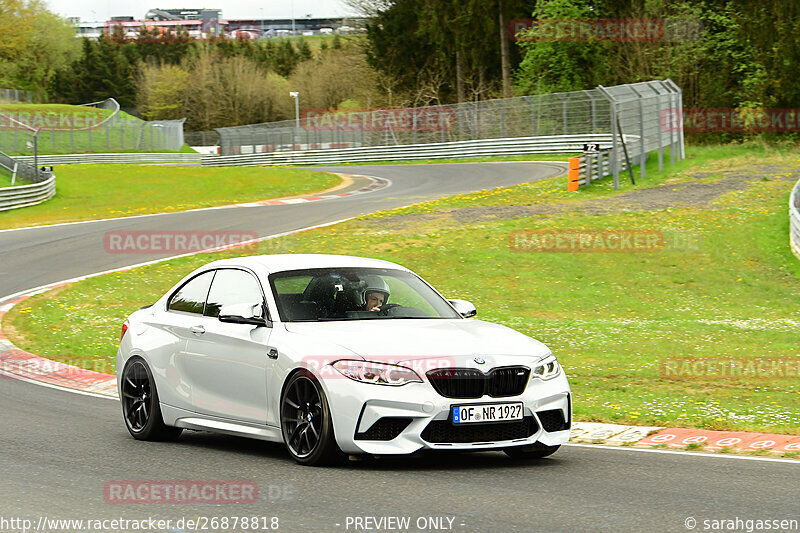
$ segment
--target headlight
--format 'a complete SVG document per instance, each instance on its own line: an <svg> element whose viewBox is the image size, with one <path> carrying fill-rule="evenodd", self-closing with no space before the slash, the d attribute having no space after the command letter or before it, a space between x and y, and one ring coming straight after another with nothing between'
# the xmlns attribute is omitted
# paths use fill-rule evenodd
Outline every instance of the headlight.
<svg viewBox="0 0 800 533"><path fill-rule="evenodd" d="M339 372L346 377L359 382L395 386L401 386L407 383L416 382L422 382L422 380L414 370L397 365L357 360L338 360L331 365Z"/></svg>
<svg viewBox="0 0 800 533"><path fill-rule="evenodd" d="M538 378L543 380L547 380L555 377L560 374L560 366L555 356L554 355L550 355L536 364L532 372L532 377Z"/></svg>

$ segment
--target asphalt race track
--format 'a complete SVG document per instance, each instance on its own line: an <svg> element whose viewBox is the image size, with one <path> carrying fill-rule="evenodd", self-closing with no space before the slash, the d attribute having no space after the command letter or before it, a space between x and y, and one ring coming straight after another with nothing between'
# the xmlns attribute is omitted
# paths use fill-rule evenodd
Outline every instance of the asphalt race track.
<svg viewBox="0 0 800 533"><path fill-rule="evenodd" d="M105 251L102 238L106 232L115 230L152 231L174 230L247 231L266 236L373 212L382 209L397 207L459 193L533 181L565 173L566 163L485 163L480 164L312 167L317 170L384 177L392 181L391 186L372 192L338 199L298 204L198 211L104 221L0 232L0 297L49 283L169 256L175 253L153 254L110 254Z"/></svg>
<svg viewBox="0 0 800 533"><path fill-rule="evenodd" d="M497 452L363 460L344 467L310 468L294 464L281 445L202 432L186 432L177 443L136 442L125 430L118 401L61 391L9 378L0 378L0 531L23 531L8 520L27 519L36 525L40 519L172 519L172 526L164 531L191 531L175 525L179 519L210 517L267 517L259 524L273 526L272 517L278 517L278 531L455 531L459 532L570 531L707 531L704 520L800 520L799 463L768 459L653 452L585 446L565 446L551 458L520 464ZM459 192L530 181L561 173L564 165L540 163L368 166L329 169L390 178L393 185L372 193L304 204L219 210L70 225L0 233L0 296L56 281L149 260L157 256L107 254L103 247L103 233L112 229L141 230L247 230L268 235ZM245 480L258 484L258 501L251 504L107 504L105 485L128 480ZM392 517L409 520L409 528L400 528ZM72 526L61 531L94 531L88 527Z"/></svg>

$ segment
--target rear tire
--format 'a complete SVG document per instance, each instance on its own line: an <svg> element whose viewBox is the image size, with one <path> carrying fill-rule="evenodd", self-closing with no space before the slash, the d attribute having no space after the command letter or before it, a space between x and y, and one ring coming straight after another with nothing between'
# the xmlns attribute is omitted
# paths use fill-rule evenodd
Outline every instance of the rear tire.
<svg viewBox="0 0 800 533"><path fill-rule="evenodd" d="M293 459L300 464L308 466L331 464L342 461L344 457L336 442L330 411L326 396L319 382L308 371L300 371L291 376L285 387L281 400L281 429L286 447Z"/></svg>
<svg viewBox="0 0 800 533"><path fill-rule="evenodd" d="M536 443L531 445L513 447L505 448L504 451L510 458L519 460L536 459L540 459L551 455L557 451L561 445L547 446L540 443Z"/></svg>
<svg viewBox="0 0 800 533"><path fill-rule="evenodd" d="M121 383L121 401L124 421L130 434L137 440L158 441L173 440L180 436L182 429L164 424L154 378L146 362L140 356L134 356L127 362L123 371Z"/></svg>

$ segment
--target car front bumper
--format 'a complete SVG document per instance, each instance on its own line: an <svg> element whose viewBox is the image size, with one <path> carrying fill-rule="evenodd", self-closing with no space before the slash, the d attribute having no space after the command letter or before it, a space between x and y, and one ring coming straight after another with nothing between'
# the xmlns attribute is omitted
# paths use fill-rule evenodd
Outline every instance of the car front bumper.
<svg viewBox="0 0 800 533"><path fill-rule="evenodd" d="M494 398L486 395L476 399L457 399L441 396L427 380L397 387L362 383L345 378L330 378L323 381L331 411L337 443L344 453L378 455L407 454L426 449L455 450L474 450L503 448L538 443L549 446L564 444L569 441L571 420L571 401L569 385L562 369L561 374L546 381L536 378L530 379L523 393L516 396ZM523 422L496 422L454 425L450 420L452 405L460 406L512 402L523 402Z"/></svg>

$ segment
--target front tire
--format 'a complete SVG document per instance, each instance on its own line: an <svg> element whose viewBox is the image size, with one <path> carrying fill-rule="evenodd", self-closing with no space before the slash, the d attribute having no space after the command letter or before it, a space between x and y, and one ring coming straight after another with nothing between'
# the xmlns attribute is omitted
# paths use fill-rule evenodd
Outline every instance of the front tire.
<svg viewBox="0 0 800 533"><path fill-rule="evenodd" d="M547 446L537 442L536 444L505 448L504 451L510 458L519 460L540 459L551 455L557 451L561 445Z"/></svg>
<svg viewBox="0 0 800 533"><path fill-rule="evenodd" d="M121 380L121 400L123 415L128 431L135 439L153 441L173 440L181 434L182 429L164 424L154 378L146 362L141 357L135 356L126 363Z"/></svg>
<svg viewBox="0 0 800 533"><path fill-rule="evenodd" d="M293 375L286 384L281 400L281 425L284 441L290 454L295 461L306 466L329 464L342 457L342 453L336 444L330 410L325 393L320 384L309 372L301 371Z"/></svg>

